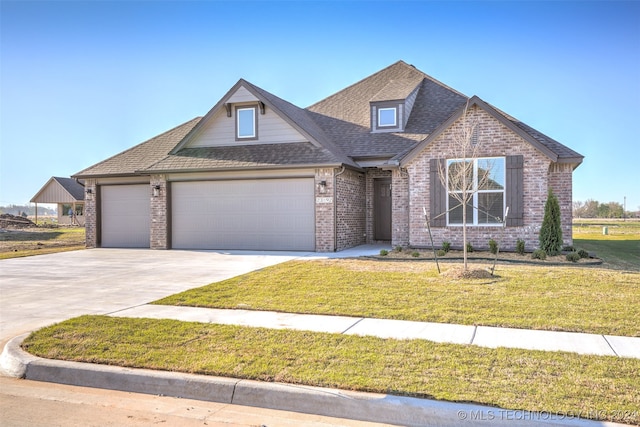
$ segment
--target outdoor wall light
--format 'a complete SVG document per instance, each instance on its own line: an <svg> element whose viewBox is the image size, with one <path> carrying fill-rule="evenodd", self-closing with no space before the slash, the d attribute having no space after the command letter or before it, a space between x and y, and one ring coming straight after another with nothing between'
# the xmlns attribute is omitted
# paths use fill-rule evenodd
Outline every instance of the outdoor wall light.
<svg viewBox="0 0 640 427"><path fill-rule="evenodd" d="M158 197L160 193L160 185L155 185L152 190L153 194L153 197Z"/></svg>
<svg viewBox="0 0 640 427"><path fill-rule="evenodd" d="M91 188L87 188L86 190L86 194L91 195L93 192Z"/></svg>
<svg viewBox="0 0 640 427"><path fill-rule="evenodd" d="M326 193L327 189L327 182L324 180L323 180L319 182L319 186L318 186L320 194L321 193Z"/></svg>

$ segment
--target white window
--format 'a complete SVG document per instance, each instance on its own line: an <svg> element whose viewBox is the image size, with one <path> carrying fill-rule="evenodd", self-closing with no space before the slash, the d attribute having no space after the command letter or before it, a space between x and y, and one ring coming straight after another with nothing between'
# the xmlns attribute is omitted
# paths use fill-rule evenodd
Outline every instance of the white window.
<svg viewBox="0 0 640 427"><path fill-rule="evenodd" d="M392 107L390 108L378 108L378 127L397 127L397 108Z"/></svg>
<svg viewBox="0 0 640 427"><path fill-rule="evenodd" d="M505 189L505 158L483 158L462 160L458 159L451 159L447 161L447 187L448 191L447 204L447 225L462 225L463 219L463 201L466 201L466 224L471 225L501 225L504 219Z"/></svg>
<svg viewBox="0 0 640 427"><path fill-rule="evenodd" d="M236 110L236 131L237 139L253 139L257 138L257 134L256 130L257 126L257 122L256 107L238 107Z"/></svg>

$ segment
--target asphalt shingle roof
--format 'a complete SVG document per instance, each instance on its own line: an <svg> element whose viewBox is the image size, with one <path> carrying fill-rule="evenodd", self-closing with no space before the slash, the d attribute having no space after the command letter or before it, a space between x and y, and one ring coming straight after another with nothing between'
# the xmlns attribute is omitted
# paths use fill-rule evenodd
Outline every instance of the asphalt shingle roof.
<svg viewBox="0 0 640 427"><path fill-rule="evenodd" d="M84 186L75 180L75 179L63 177L53 177L53 179L57 181L75 200L84 200Z"/></svg>
<svg viewBox="0 0 640 427"><path fill-rule="evenodd" d="M78 178L115 175L134 175L138 172L147 168L165 157L188 133L202 118L198 117L191 120L129 149L79 172L73 176Z"/></svg>
<svg viewBox="0 0 640 427"><path fill-rule="evenodd" d="M225 102L226 96L203 118L198 117L78 173L73 177L80 178L89 177L146 174L156 171L182 171L320 165L346 165L358 168L357 160L376 157L401 159L426 140L429 136L463 108L470 98L436 80L403 61L399 61L382 70L304 109L296 106L244 80L240 80L235 87L244 86L291 125L307 136L311 142L297 143L238 145L221 147L189 148L188 141ZM370 102L404 100L417 89L418 89L411 112L403 132L371 133ZM544 147L562 159L579 163L582 159L581 155L501 111L491 107L533 142Z"/></svg>
<svg viewBox="0 0 640 427"><path fill-rule="evenodd" d="M307 141L299 143L263 144L231 146L187 148L182 149L177 153L168 156L146 169L147 172L155 172L226 169L279 167L301 165L333 164L337 165L341 164L337 157L327 149L315 146Z"/></svg>

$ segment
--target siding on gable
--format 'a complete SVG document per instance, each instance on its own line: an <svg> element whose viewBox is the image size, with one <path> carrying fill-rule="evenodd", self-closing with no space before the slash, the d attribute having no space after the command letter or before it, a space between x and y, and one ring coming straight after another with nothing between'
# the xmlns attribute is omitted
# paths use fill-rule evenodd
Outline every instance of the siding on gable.
<svg viewBox="0 0 640 427"><path fill-rule="evenodd" d="M225 108L220 109L205 127L193 139L187 146L191 148L221 146L255 144L307 142L309 140L300 133L268 107L266 107L264 115L258 112L258 140L244 141L236 141L235 134L235 110L231 117L227 117Z"/></svg>
<svg viewBox="0 0 640 427"><path fill-rule="evenodd" d="M244 103L257 102L258 98L256 97L250 92L245 88L241 86L226 102L235 104L236 103Z"/></svg>

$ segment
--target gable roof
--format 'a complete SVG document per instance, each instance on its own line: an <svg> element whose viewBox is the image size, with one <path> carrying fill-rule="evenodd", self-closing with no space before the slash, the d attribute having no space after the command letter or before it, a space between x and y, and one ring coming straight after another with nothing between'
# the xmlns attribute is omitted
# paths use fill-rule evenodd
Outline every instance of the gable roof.
<svg viewBox="0 0 640 427"><path fill-rule="evenodd" d="M485 111L505 126L524 139L554 162L575 164L575 168L581 163L584 157L553 139L541 133L483 101L478 96L474 96L446 120L426 138L414 147L406 152L398 154L391 162L397 162L401 165L405 165L415 158L422 150L457 120L472 106L477 106Z"/></svg>
<svg viewBox="0 0 640 427"><path fill-rule="evenodd" d="M583 156L476 97L469 98L403 61L399 61L304 109L296 106L241 78L205 116L194 119L75 174L74 178L145 175L155 172L174 172L295 167L346 166L361 170L358 160L379 159L391 166L406 163L463 114L468 101L482 108L553 161L580 165ZM195 139L240 88L245 89L310 142L297 142L200 147L190 147L189 143ZM413 106L402 132L371 133L371 105L377 101L403 101Z"/></svg>
<svg viewBox="0 0 640 427"><path fill-rule="evenodd" d="M427 136L466 102L467 97L402 61L398 61L390 66L308 107L307 111L313 113L313 117L338 146L348 155L357 158L380 156L392 157L413 147ZM412 111L403 132L371 133L371 122L370 101L397 100L406 98L416 87L419 87Z"/></svg>
<svg viewBox="0 0 640 427"><path fill-rule="evenodd" d="M189 153L198 153L213 159L217 153L222 155L222 160L233 152L242 151L254 160L247 163L264 163L269 164L276 155L284 156L281 163L285 164L306 163L323 163L330 159L331 164L345 164L355 168L360 168L353 160L345 155L327 136L322 129L310 116L308 112L252 84L241 78L169 154L174 155L180 154L184 158ZM278 147L279 144L257 144L245 146L241 151L234 146L224 147L210 147L196 151L185 148L216 115L240 87L243 87L305 137L318 149L315 156L303 156L296 160L295 155L305 150L292 149L289 154L285 147ZM176 167L178 163L174 159L158 163L173 163ZM229 163L221 162L226 165L232 167Z"/></svg>
<svg viewBox="0 0 640 427"><path fill-rule="evenodd" d="M84 200L84 185L80 183L75 179L62 177L52 177L47 182L30 201L34 203L54 203L75 202Z"/></svg>

